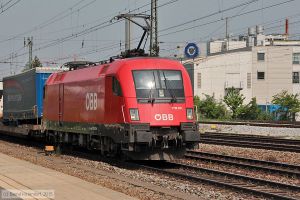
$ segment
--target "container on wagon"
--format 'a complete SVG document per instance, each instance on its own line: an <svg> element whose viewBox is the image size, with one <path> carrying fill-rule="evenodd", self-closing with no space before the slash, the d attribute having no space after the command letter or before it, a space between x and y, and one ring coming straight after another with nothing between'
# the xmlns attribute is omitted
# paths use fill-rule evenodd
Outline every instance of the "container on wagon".
<svg viewBox="0 0 300 200"><path fill-rule="evenodd" d="M41 67L37 68L34 68L19 74L3 78L3 122L14 122L18 124L25 122L28 123L37 119L41 118L43 114L43 92L45 83L49 76L54 72L61 71L60 68Z"/></svg>

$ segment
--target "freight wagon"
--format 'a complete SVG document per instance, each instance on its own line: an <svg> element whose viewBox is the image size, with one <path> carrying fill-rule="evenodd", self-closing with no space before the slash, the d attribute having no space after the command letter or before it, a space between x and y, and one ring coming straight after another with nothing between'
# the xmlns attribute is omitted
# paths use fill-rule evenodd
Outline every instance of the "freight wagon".
<svg viewBox="0 0 300 200"><path fill-rule="evenodd" d="M44 85L49 76L54 72L58 70L58 68L51 68L41 67L39 68L35 68L24 72L20 74L15 75L3 78L3 123L17 126L23 124L39 124L41 120L43 113L43 93Z"/></svg>

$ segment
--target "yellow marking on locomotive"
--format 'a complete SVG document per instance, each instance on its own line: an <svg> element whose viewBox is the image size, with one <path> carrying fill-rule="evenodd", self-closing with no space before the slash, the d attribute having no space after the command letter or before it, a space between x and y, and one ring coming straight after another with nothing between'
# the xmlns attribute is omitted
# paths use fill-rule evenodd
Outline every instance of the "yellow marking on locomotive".
<svg viewBox="0 0 300 200"><path fill-rule="evenodd" d="M54 146L45 146L45 151L48 152L53 152L54 150Z"/></svg>

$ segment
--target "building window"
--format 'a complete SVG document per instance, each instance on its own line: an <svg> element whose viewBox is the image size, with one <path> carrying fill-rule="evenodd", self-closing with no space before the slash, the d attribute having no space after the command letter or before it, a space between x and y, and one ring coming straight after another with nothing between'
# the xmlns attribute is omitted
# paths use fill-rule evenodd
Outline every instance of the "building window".
<svg viewBox="0 0 300 200"><path fill-rule="evenodd" d="M264 80L265 78L265 72L257 72L257 79L260 80Z"/></svg>
<svg viewBox="0 0 300 200"><path fill-rule="evenodd" d="M247 88L250 89L251 87L251 73L247 73Z"/></svg>
<svg viewBox="0 0 300 200"><path fill-rule="evenodd" d="M293 76L292 79L293 83L299 83L299 72L293 72Z"/></svg>
<svg viewBox="0 0 300 200"><path fill-rule="evenodd" d="M265 53L257 53L257 60L260 61L264 61L265 59Z"/></svg>
<svg viewBox="0 0 300 200"><path fill-rule="evenodd" d="M300 53L293 53L293 64L300 64Z"/></svg>
<svg viewBox="0 0 300 200"><path fill-rule="evenodd" d="M201 88L201 73L198 73L197 76L197 87L200 88Z"/></svg>

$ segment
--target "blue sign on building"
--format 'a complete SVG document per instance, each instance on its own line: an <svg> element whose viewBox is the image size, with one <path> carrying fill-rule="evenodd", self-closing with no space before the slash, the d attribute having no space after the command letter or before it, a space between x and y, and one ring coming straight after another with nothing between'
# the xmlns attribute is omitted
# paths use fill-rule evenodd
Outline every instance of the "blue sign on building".
<svg viewBox="0 0 300 200"><path fill-rule="evenodd" d="M193 59L199 56L200 51L199 50L199 46L198 48L197 44L193 43L188 43L184 50L185 57L192 59Z"/></svg>

